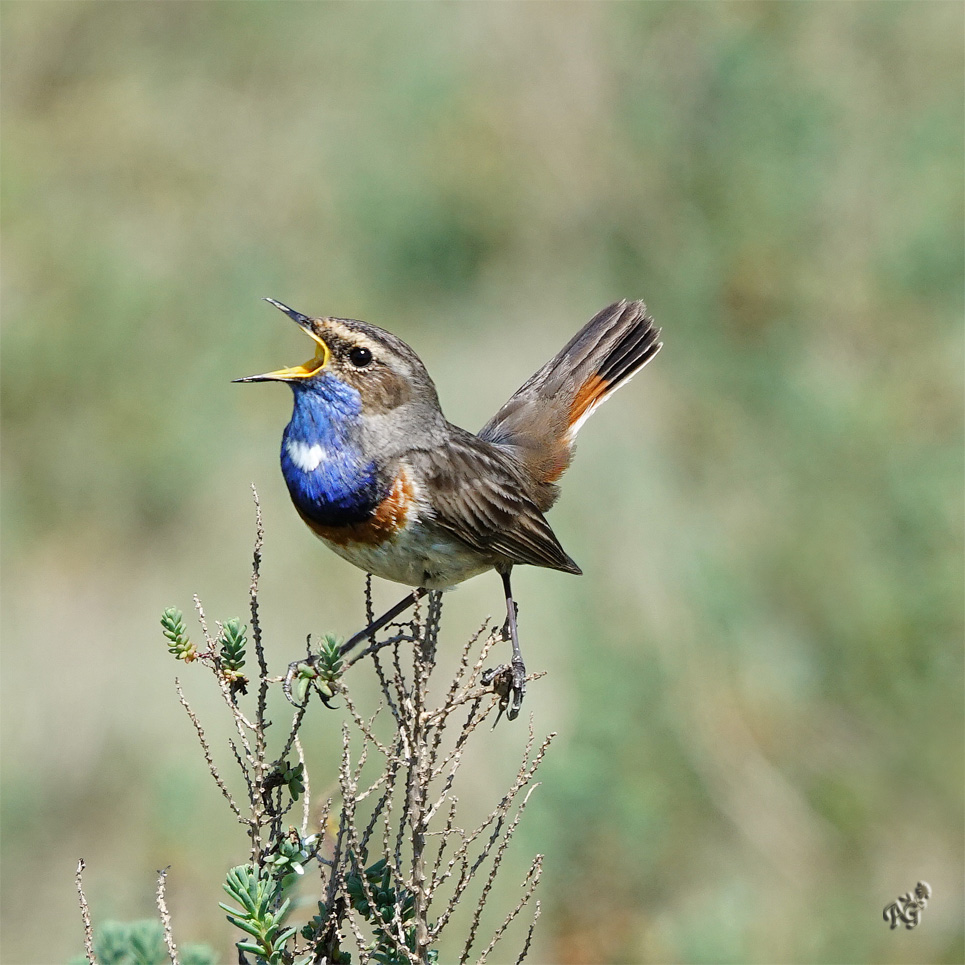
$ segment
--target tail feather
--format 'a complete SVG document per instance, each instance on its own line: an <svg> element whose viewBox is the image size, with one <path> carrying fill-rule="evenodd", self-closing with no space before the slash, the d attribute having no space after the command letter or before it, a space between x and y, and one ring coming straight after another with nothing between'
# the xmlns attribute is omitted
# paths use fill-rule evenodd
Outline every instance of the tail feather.
<svg viewBox="0 0 965 965"><path fill-rule="evenodd" d="M612 384L619 384L623 379L632 375L660 349L658 340L660 332L652 326L652 320L647 319L649 324L641 324L626 334L600 366L599 375Z"/></svg>
<svg viewBox="0 0 965 965"><path fill-rule="evenodd" d="M595 408L635 374L658 352L662 344L658 340L660 332L654 328L650 319L645 320L650 323L636 325L626 333L599 363L598 367L580 387L571 405L567 434L570 439L574 439L579 429Z"/></svg>
<svg viewBox="0 0 965 965"><path fill-rule="evenodd" d="M591 319L562 349L520 388L479 433L481 438L507 449L527 471L534 483L540 508L545 510L555 501L558 491L554 484L569 465L577 432L594 410L647 363L660 350L659 334L642 301L621 301L608 306Z"/></svg>

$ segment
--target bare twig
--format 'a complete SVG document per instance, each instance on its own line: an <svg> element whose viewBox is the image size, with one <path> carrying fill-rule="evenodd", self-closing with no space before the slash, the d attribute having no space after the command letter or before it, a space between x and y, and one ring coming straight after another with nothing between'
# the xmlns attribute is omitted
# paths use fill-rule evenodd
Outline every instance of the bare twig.
<svg viewBox="0 0 965 965"><path fill-rule="evenodd" d="M535 903L534 914L529 926L524 944L519 956L516 961L516 965L521 965L529 951L536 924L541 914L541 903L537 900Z"/></svg>
<svg viewBox="0 0 965 965"><path fill-rule="evenodd" d="M214 642L209 633L205 613L199 597L196 593L193 599L201 628L208 650L213 652L214 648Z"/></svg>
<svg viewBox="0 0 965 965"><path fill-rule="evenodd" d="M523 883L525 890L522 897L514 908L506 917L493 936L489 944L477 960L477 965L482 965L486 960L509 926L530 900L541 877L542 855L536 855ZM528 949L532 930L532 925L525 941ZM465 956L468 956L469 944L467 943Z"/></svg>
<svg viewBox="0 0 965 965"><path fill-rule="evenodd" d="M166 874L169 869L165 868L158 871L156 894L156 903L161 921L165 945L172 965L178 965L177 950L173 937L171 918L166 904L165 893Z"/></svg>
<svg viewBox="0 0 965 965"><path fill-rule="evenodd" d="M294 742L299 762L302 766L304 790L302 797L302 812L301 835L303 838L308 836L308 831L310 816L310 802L311 794L309 777L303 750L301 743L295 735Z"/></svg>
<svg viewBox="0 0 965 965"><path fill-rule="evenodd" d="M184 694L179 679L175 677L175 687L180 701L195 728L203 753L213 779L232 810L239 820L244 820L240 809L233 799L214 762L201 723L190 706Z"/></svg>
<svg viewBox="0 0 965 965"><path fill-rule="evenodd" d="M301 725L307 710L307 703L298 708L295 712L289 732L289 736L278 757L279 761L285 759L288 755L293 746L297 745L298 735ZM297 751L301 760L301 751L299 748Z"/></svg>
<svg viewBox="0 0 965 965"><path fill-rule="evenodd" d="M257 654L262 687L267 693L267 686L268 670L265 658L260 624L258 596L260 573L261 556L264 540L264 529L259 497L256 488L253 483L251 487L254 502L256 519L256 535L253 553L252 572L249 590L252 638Z"/></svg>
<svg viewBox="0 0 965 965"><path fill-rule="evenodd" d="M260 574L261 552L264 539L264 531L259 498L255 487L252 483L252 490L256 519L256 537L253 551L252 572L249 590L252 638L255 648L259 671L259 681L256 714L257 725L255 729L256 747L256 756L254 780L257 785L264 781L264 768L261 763L265 760L265 728L269 674L262 639L259 617L258 593Z"/></svg>
<svg viewBox="0 0 965 965"><path fill-rule="evenodd" d="M83 887L83 872L86 866L85 862L82 857L78 862L75 879L84 929L85 953L89 965L97 965L94 949L93 932L89 907Z"/></svg>

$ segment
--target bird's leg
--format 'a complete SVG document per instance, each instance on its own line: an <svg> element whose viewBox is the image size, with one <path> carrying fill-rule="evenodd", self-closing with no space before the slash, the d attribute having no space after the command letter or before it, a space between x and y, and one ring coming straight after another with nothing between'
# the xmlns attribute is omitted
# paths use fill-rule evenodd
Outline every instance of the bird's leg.
<svg viewBox="0 0 965 965"><path fill-rule="evenodd" d="M418 587L362 630L354 635L339 648L339 655L344 656L366 639L373 639L377 632L407 609L415 604L429 592L426 588ZM288 700L297 706L299 705L292 695L293 682L303 667L313 668L318 658L314 655L310 655L303 659L294 661L290 664L283 683L283 690Z"/></svg>
<svg viewBox="0 0 965 965"><path fill-rule="evenodd" d="M423 598L429 591L423 587L418 587L365 628L354 635L340 647L340 655L345 656L360 643L367 639L374 639L374 634L400 614Z"/></svg>
<svg viewBox="0 0 965 965"><path fill-rule="evenodd" d="M503 631L505 636L508 632L512 647L511 666L507 668L503 665L485 673L482 679L484 684L489 684L508 669L510 679L508 690L502 689L503 700L509 702L501 704L501 709L506 708L507 718L513 720L518 716L526 689L526 671L519 644L517 625L517 607L513 599L510 580L511 568L500 572L503 583L507 610L507 616Z"/></svg>

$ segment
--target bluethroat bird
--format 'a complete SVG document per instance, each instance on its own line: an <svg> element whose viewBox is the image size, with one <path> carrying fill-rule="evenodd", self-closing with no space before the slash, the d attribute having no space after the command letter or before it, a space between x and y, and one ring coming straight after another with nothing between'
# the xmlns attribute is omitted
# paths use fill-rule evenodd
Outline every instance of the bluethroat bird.
<svg viewBox="0 0 965 965"><path fill-rule="evenodd" d="M531 564L580 575L580 567L566 554L543 515L559 497L557 482L571 461L577 433L591 413L660 351L659 334L642 301L621 301L604 308L518 390L477 435L456 426L444 418L432 379L416 353L396 335L363 321L330 317L308 317L272 299L265 299L295 321L316 343L313 357L301 365L236 380L240 382L287 382L294 394L294 411L281 440L281 466L294 506L308 527L337 554L367 572L415 588L406 598L342 646L343 653L369 637L429 591L445 589L493 568L502 578L507 610L506 630L512 643L512 664L490 673L502 675L502 692L510 720L517 716L525 690L526 673L519 646L510 575L514 565ZM286 681L289 694L293 669Z"/></svg>

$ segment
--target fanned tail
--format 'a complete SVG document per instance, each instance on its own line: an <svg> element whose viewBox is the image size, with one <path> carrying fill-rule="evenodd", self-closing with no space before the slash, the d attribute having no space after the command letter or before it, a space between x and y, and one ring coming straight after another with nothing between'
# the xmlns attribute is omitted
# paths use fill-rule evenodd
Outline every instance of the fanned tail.
<svg viewBox="0 0 965 965"><path fill-rule="evenodd" d="M660 334L642 301L624 301L610 305L595 316L548 362L519 389L479 433L481 438L507 449L527 471L536 487L538 504L544 511L554 502L558 493L555 483L569 465L577 432L596 408L643 367L661 349Z"/></svg>

